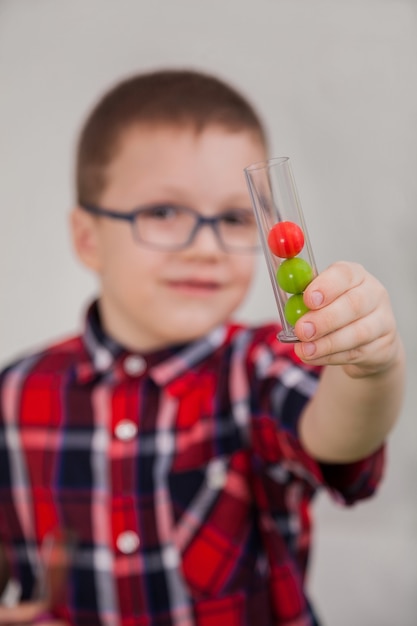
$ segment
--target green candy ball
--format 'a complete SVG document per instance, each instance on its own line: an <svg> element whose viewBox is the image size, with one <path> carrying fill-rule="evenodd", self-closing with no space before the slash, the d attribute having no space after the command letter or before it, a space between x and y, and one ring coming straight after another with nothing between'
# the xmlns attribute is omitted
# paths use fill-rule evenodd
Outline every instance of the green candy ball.
<svg viewBox="0 0 417 626"><path fill-rule="evenodd" d="M313 280L314 276L311 266L303 259L299 257L296 257L287 259L281 263L277 271L276 277L279 285L285 292L293 294L298 294L304 291L308 284Z"/></svg>
<svg viewBox="0 0 417 626"><path fill-rule="evenodd" d="M303 295L300 293L291 296L287 301L284 308L284 313L286 319L290 325L294 326L300 317L302 317L305 313L309 311L303 300Z"/></svg>

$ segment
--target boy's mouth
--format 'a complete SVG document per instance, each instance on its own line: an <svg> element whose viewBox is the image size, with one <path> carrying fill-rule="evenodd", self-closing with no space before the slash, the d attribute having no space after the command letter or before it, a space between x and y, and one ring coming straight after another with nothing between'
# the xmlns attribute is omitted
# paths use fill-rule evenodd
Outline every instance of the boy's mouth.
<svg viewBox="0 0 417 626"><path fill-rule="evenodd" d="M194 279L183 279L179 280L174 280L168 281L168 286L180 292L191 294L212 294L220 289L220 283L215 281L208 280Z"/></svg>

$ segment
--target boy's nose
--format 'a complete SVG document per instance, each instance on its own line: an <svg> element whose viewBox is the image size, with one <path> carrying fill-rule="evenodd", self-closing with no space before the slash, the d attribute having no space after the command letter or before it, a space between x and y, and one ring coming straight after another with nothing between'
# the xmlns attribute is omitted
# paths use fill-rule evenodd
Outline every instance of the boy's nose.
<svg viewBox="0 0 417 626"><path fill-rule="evenodd" d="M223 250L217 233L211 223L200 224L189 246L188 247L206 253L217 254L221 254Z"/></svg>

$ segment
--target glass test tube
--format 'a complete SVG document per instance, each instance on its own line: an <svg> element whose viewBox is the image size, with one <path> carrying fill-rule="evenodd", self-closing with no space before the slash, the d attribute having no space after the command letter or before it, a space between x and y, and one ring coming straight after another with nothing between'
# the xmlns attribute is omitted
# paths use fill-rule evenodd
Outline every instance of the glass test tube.
<svg viewBox="0 0 417 626"><path fill-rule="evenodd" d="M293 328L297 320L308 310L303 301L303 293L306 287L317 274L317 269L310 242L289 159L288 157L280 157L250 165L244 170L259 230L264 255L267 265L280 318L282 329L278 336L282 342L298 342Z"/></svg>

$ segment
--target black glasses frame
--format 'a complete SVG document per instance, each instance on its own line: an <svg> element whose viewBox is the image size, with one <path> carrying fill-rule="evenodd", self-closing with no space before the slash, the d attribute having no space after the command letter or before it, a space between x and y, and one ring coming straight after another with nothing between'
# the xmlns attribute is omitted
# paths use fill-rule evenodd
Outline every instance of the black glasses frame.
<svg viewBox="0 0 417 626"><path fill-rule="evenodd" d="M110 209L106 209L96 205L87 203L83 203L78 206L82 209L92 215L130 222L135 239L147 247L158 250L173 251L179 251L186 248L192 243L200 229L204 226L208 226L213 230L220 247L223 251L241 254L258 252L261 244L242 248L230 246L224 242L219 231L219 223L227 214L227 212L214 216L205 216L190 208L174 205L192 215L195 219L195 225L186 241L179 245L169 246L154 244L142 239L135 228L135 221L137 216L148 211L156 205L151 205L134 209L128 212L120 212ZM168 204L162 205L160 206L169 206Z"/></svg>

